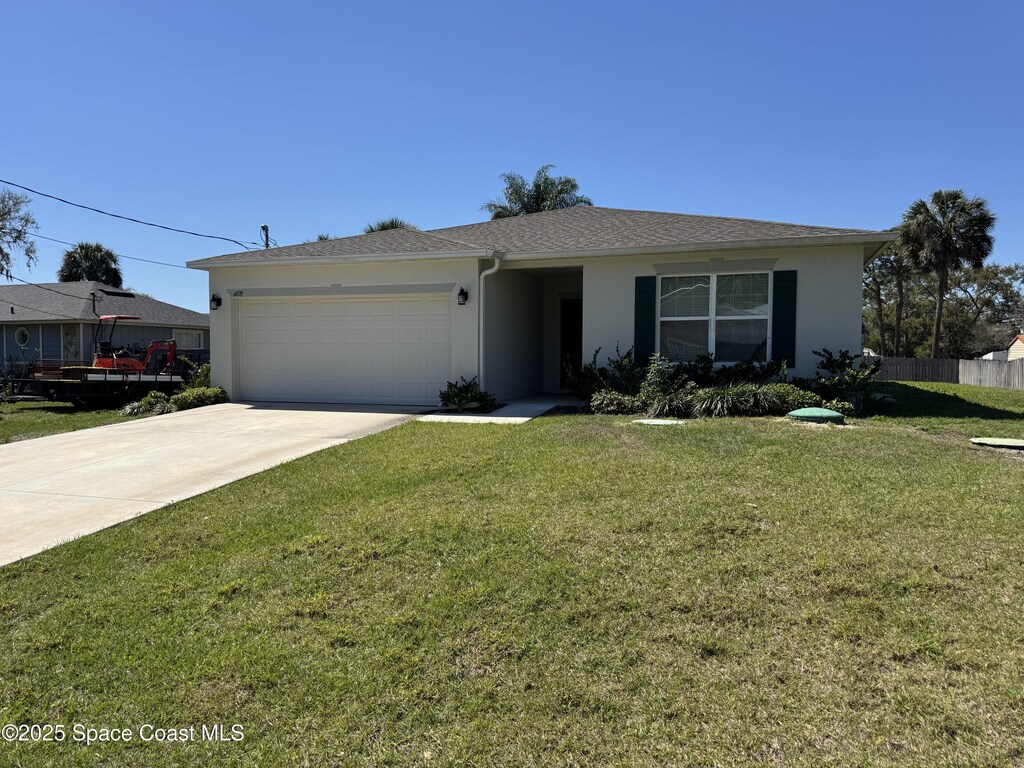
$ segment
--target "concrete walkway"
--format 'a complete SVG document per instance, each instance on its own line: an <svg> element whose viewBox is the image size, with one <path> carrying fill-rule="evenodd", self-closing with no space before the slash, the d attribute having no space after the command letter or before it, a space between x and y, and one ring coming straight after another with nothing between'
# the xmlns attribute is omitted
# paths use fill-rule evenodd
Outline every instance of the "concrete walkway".
<svg viewBox="0 0 1024 768"><path fill-rule="evenodd" d="M523 424L560 406L576 407L583 403L575 397L560 395L553 395L518 399L501 408L486 414L437 413L421 416L419 420L425 422L491 424Z"/></svg>
<svg viewBox="0 0 1024 768"><path fill-rule="evenodd" d="M382 406L352 406L230 403L123 423L0 445L0 566L51 547L302 456L393 426L422 413L422 409Z"/></svg>

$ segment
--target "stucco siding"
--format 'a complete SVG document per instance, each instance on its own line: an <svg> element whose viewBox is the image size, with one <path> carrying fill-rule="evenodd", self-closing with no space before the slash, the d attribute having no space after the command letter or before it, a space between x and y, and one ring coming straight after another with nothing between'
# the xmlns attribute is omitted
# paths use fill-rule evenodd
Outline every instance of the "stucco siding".
<svg viewBox="0 0 1024 768"><path fill-rule="evenodd" d="M505 270L487 277L485 287L487 294L485 305L485 366L484 387L502 401L537 394L542 390L541 365L542 347L540 343L543 313L539 278L521 271Z"/></svg>

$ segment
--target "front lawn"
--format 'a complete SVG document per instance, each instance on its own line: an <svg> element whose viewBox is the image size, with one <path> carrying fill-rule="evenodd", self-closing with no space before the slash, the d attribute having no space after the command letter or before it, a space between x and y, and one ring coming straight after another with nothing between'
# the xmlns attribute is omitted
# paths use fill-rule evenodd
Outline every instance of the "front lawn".
<svg viewBox="0 0 1024 768"><path fill-rule="evenodd" d="M321 452L0 569L0 722L106 726L241 724L244 741L185 744L0 744L0 763L23 765L499 766L562 765L1003 766L1024 762L1024 524L1021 501L1024 461L972 446L951 426L941 441L915 428L917 416L855 421L852 428L812 427L776 419L691 421L684 426L644 427L616 417L556 416L513 427L414 423ZM1020 392L1000 409L1024 413Z"/></svg>
<svg viewBox="0 0 1024 768"><path fill-rule="evenodd" d="M76 408L73 404L42 401L43 402L22 402L0 403L0 444L21 440L115 423L125 420L117 409L106 409L88 410Z"/></svg>
<svg viewBox="0 0 1024 768"><path fill-rule="evenodd" d="M1005 437L1024 438L1024 392L968 385L914 382L898 383L893 382L878 385L880 391L892 395L896 400L896 406L884 416L871 419L877 425L893 425L917 429L935 434L953 434L966 437Z"/></svg>

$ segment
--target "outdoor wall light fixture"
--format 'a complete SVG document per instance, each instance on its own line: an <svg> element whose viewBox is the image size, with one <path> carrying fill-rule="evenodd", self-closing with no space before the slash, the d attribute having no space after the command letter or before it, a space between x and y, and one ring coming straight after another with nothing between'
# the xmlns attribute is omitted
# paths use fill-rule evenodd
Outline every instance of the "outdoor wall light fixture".
<svg viewBox="0 0 1024 768"><path fill-rule="evenodd" d="M457 295L458 303L460 305L466 305L468 298L468 293L464 287L460 287L460 289Z"/></svg>
<svg viewBox="0 0 1024 768"><path fill-rule="evenodd" d="M222 298L216 294L212 294L210 301L210 309L215 310L219 309L222 304Z"/></svg>

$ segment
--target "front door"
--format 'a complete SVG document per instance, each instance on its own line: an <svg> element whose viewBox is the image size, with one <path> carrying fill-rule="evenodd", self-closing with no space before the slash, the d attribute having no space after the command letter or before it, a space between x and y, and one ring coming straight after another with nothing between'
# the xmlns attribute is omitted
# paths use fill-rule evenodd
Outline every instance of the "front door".
<svg viewBox="0 0 1024 768"><path fill-rule="evenodd" d="M583 329L583 303L581 298L562 298L561 302L560 321L560 389L568 389L567 368L577 372L582 365L583 347L582 335Z"/></svg>

